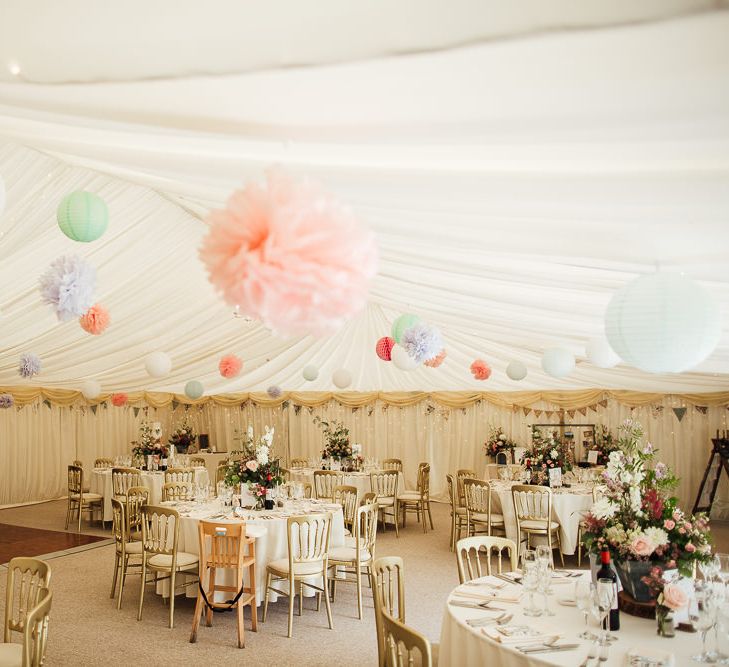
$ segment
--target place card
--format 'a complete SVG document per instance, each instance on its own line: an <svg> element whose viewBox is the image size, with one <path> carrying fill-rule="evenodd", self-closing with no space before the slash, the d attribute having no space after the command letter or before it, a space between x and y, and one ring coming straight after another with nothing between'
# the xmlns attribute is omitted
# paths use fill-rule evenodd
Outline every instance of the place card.
<svg viewBox="0 0 729 667"><path fill-rule="evenodd" d="M591 450L586 453L588 454L587 459L588 463L592 465L597 465L598 461L598 451L594 450Z"/></svg>

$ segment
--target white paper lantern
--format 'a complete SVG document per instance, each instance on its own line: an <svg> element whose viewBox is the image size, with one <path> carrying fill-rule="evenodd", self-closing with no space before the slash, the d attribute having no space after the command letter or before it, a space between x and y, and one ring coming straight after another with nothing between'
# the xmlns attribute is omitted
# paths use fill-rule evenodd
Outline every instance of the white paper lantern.
<svg viewBox="0 0 729 667"><path fill-rule="evenodd" d="M608 305L605 317L605 330L609 343L622 360L633 366L652 373L679 373L695 367L710 355L718 343L721 333L720 315L716 303L708 292L695 282L680 275L668 273L655 273L642 276L632 281L616 292Z"/></svg>
<svg viewBox="0 0 729 667"><path fill-rule="evenodd" d="M600 368L611 368L615 366L620 362L620 358L611 347L607 340L601 337L589 340L585 348L588 361L593 365Z"/></svg>
<svg viewBox="0 0 729 667"><path fill-rule="evenodd" d="M170 358L165 352L153 352L145 357L145 367L149 375L157 378L166 376L171 371L172 363Z"/></svg>
<svg viewBox="0 0 729 667"><path fill-rule="evenodd" d="M317 379L319 372L318 368L313 365L307 365L303 370L303 376L305 380L309 381L313 381Z"/></svg>
<svg viewBox="0 0 729 667"><path fill-rule="evenodd" d="M402 346L397 344L393 346L391 354L391 359L397 368L404 371L409 371L415 369L418 365L416 361L412 358Z"/></svg>
<svg viewBox="0 0 729 667"><path fill-rule="evenodd" d="M187 397L191 399L197 399L201 397L204 392L204 387L202 383L196 380L190 380L185 384L184 392Z"/></svg>
<svg viewBox="0 0 729 667"><path fill-rule="evenodd" d="M527 367L522 362L514 360L510 362L507 366L506 371L507 376L512 380L517 381L523 380L527 375Z"/></svg>
<svg viewBox="0 0 729 667"><path fill-rule="evenodd" d="M83 395L87 400L91 400L96 398L100 395L101 391L101 384L97 381L92 379L84 382L82 386L81 391Z"/></svg>
<svg viewBox="0 0 729 667"><path fill-rule="evenodd" d="M334 372L332 376L332 380L335 386L341 389L348 387L352 381L352 375L349 370L343 369L339 369Z"/></svg>
<svg viewBox="0 0 729 667"><path fill-rule="evenodd" d="M555 347L545 350L542 359L542 369L549 375L555 378L563 378L570 374L575 368L575 359L571 352L564 348Z"/></svg>

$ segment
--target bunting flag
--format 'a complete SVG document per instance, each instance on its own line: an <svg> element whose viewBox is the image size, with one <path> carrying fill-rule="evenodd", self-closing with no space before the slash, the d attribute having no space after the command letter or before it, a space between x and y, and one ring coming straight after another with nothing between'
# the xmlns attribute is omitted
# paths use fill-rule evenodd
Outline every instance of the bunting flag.
<svg viewBox="0 0 729 667"><path fill-rule="evenodd" d="M134 418L138 417L139 411L140 413L140 408L138 407L133 407Z"/></svg>
<svg viewBox="0 0 729 667"><path fill-rule="evenodd" d="M48 399L44 399L43 402L44 405L50 409L51 407L51 403Z"/></svg>
<svg viewBox="0 0 729 667"><path fill-rule="evenodd" d="M571 419L574 418L575 414L575 410L568 410L567 413Z"/></svg>
<svg viewBox="0 0 729 667"><path fill-rule="evenodd" d="M678 408L673 408L673 412L674 412L679 422L681 422L686 413L687 409L686 407L680 407Z"/></svg>
<svg viewBox="0 0 729 667"><path fill-rule="evenodd" d="M695 406L697 411L704 415L706 415L708 412L708 406L697 406L699 405Z"/></svg>
<svg viewBox="0 0 729 667"><path fill-rule="evenodd" d="M537 418L541 417L544 411L540 410L535 410L535 414Z"/></svg>
<svg viewBox="0 0 729 667"><path fill-rule="evenodd" d="M175 411L178 407L180 405L179 401L173 399L171 405L172 403L172 410Z"/></svg>
<svg viewBox="0 0 729 667"><path fill-rule="evenodd" d="M90 408L93 414L96 415L98 406L95 404L93 405L91 405Z"/></svg>
<svg viewBox="0 0 729 667"><path fill-rule="evenodd" d="M526 416L530 413L530 409L527 407L523 407L522 410L523 410L523 414Z"/></svg>
<svg viewBox="0 0 729 667"><path fill-rule="evenodd" d="M584 416L586 416L587 412L587 408L582 408L578 411Z"/></svg>
<svg viewBox="0 0 729 667"><path fill-rule="evenodd" d="M596 413L597 413L597 404L592 405L588 406L590 410Z"/></svg>
<svg viewBox="0 0 729 667"><path fill-rule="evenodd" d="M604 399L598 403L602 407L607 407L608 403L608 400L606 399Z"/></svg>

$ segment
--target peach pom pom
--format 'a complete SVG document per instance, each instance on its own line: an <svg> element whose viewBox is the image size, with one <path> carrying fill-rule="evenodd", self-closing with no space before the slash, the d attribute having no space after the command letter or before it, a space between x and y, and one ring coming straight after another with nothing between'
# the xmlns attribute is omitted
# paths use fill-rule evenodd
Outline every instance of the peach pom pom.
<svg viewBox="0 0 729 667"><path fill-rule="evenodd" d="M111 401L113 405L117 407L121 407L125 406L128 402L128 395L125 393L114 393L111 397Z"/></svg>
<svg viewBox="0 0 729 667"><path fill-rule="evenodd" d="M442 364L447 355L446 349L442 349L436 356L431 359L425 361L424 365L432 368L436 368Z"/></svg>
<svg viewBox="0 0 729 667"><path fill-rule="evenodd" d="M225 378L232 378L238 375L243 367L243 363L241 359L235 355L227 355L221 358L219 364L219 373Z"/></svg>
<svg viewBox="0 0 729 667"><path fill-rule="evenodd" d="M93 335L101 335L110 323L110 315L107 309L98 303L90 307L79 319L80 325L85 331Z"/></svg>
<svg viewBox="0 0 729 667"><path fill-rule="evenodd" d="M491 373L491 369L485 361L478 359L471 364L470 368L471 372L476 380L486 380L490 377Z"/></svg>
<svg viewBox="0 0 729 667"><path fill-rule="evenodd" d="M213 210L206 219L210 229L203 241L199 255L208 272L210 281L223 295L228 304L239 306L241 313L259 320L266 326L281 335L328 335L365 307L369 283L376 273L377 249L373 233L362 226L352 212L315 184L294 179L280 170L268 171L265 183L251 183L230 197L224 210Z"/></svg>

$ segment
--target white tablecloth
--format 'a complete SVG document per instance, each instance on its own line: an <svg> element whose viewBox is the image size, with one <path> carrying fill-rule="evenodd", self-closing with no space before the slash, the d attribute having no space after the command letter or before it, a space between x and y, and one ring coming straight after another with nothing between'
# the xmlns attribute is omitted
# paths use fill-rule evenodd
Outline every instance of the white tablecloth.
<svg viewBox="0 0 729 667"><path fill-rule="evenodd" d="M330 540L330 548L344 546L344 526L342 506L308 501L288 501L284 510L262 511L247 511L244 517L247 535L256 537L256 569L257 605L265 600L266 565L275 560L288 557L287 517L314 512L328 511L332 513ZM169 503L181 512L180 530L178 550L199 555L198 521L221 513L221 507L217 499L201 507L196 507L187 515L182 515L185 506L194 506L194 503L183 505ZM221 583L231 585L233 581L232 571L223 571L218 574ZM157 584L157 593L166 597L169 593L168 582L164 581ZM196 597L198 588L196 583L186 587L186 596ZM235 522L236 518L214 519L222 524ZM313 592L305 587L305 595L313 595ZM277 596L272 595L270 599L274 602ZM277 584L283 590L286 586Z"/></svg>
<svg viewBox="0 0 729 667"><path fill-rule="evenodd" d="M343 473L343 485L349 485L357 488L360 500L364 494L372 491L371 487L370 472L347 472ZM314 469L310 468L295 468L291 470L290 477L291 481L309 482L312 486L312 493L314 493ZM398 479L398 495L405 490L403 474L399 472ZM376 473L381 471L372 471Z"/></svg>
<svg viewBox="0 0 729 667"><path fill-rule="evenodd" d="M221 452L217 453L199 453L188 456L195 457L199 457L205 459L205 466L208 472L209 478L214 485L215 483L217 468L220 461L225 461L229 456L229 452Z"/></svg>
<svg viewBox="0 0 729 667"><path fill-rule="evenodd" d="M111 503L113 491L111 468L94 470L90 484L90 491L102 495L104 499L103 504L103 521L113 521L113 515ZM141 482L149 491L149 504L156 505L160 503L162 498L162 487L164 483L164 472L156 471L141 471ZM208 486L209 482L208 470L204 467L199 466L194 468L194 483L201 486Z"/></svg>
<svg viewBox="0 0 729 667"><path fill-rule="evenodd" d="M584 630L584 617L575 606L563 606L556 601L559 597L573 597L575 579L568 579L569 583L557 584L556 578L553 586L554 592L550 600L550 607L556 616L532 618L523 615L521 608L526 602L526 594L522 598L522 603L512 604L499 602L494 604L514 614L511 623L527 625L534 628L549 630L556 629L562 636L558 643L566 644L579 643L580 647L574 650L530 655L523 654L513 648L505 646L484 635L481 628L472 628L464 621L502 613L454 606L447 603L442 626L439 659L439 667L459 667L489 665L498 665L502 667L524 667L536 665L580 665L588 654L590 643L577 637ZM690 655L700 652L700 635L677 632L675 638L661 638L656 635L656 621L631 616L623 612L620 616L621 629L614 633L619 639L610 646L607 662L600 662L600 667L622 667L627 664L625 655L634 647L653 649L675 653L675 667L685 667L693 664ZM466 586L458 588L453 591L483 592L487 587ZM504 591L512 591L522 587L510 584ZM538 595L534 599L541 606L542 597ZM591 632L596 632L597 627L590 627ZM590 573L585 571L584 576L589 577Z"/></svg>
<svg viewBox="0 0 729 667"><path fill-rule="evenodd" d="M583 513L592 506L592 487L588 485L576 484L569 488L553 489L553 518L560 523L560 535L563 554L574 554L576 550L579 524ZM492 512L504 514L506 536L513 541L517 542L517 532L516 519L511 492L512 486L520 483L495 480L492 483Z"/></svg>

